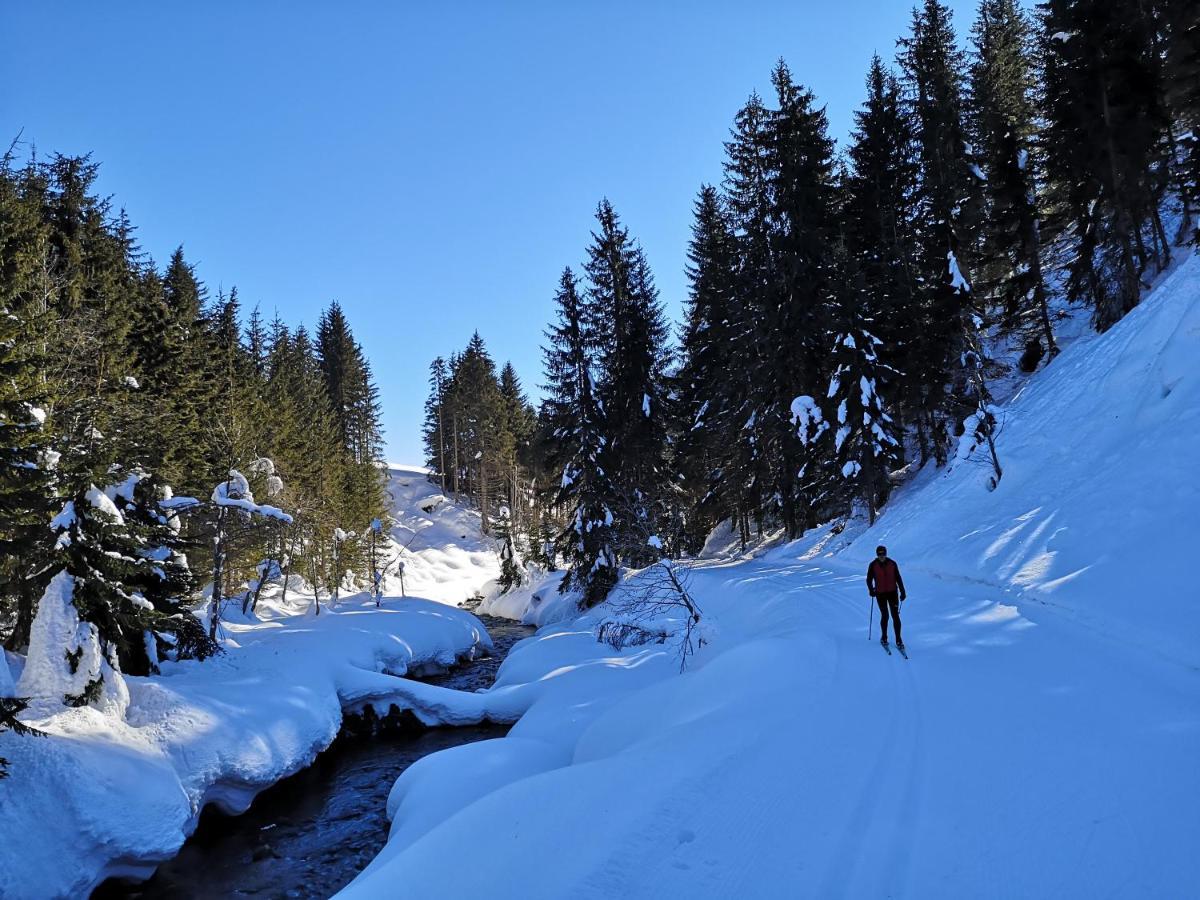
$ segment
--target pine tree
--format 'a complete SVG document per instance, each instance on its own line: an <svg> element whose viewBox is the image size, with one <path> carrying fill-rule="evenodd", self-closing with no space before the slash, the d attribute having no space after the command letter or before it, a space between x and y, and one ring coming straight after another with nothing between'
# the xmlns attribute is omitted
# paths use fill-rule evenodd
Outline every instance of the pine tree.
<svg viewBox="0 0 1200 900"><path fill-rule="evenodd" d="M1072 295L1091 299L1097 327L1105 330L1140 301L1141 274L1153 261L1161 269L1169 252L1158 209L1164 185L1167 123L1160 63L1154 52L1154 26L1147 5L1137 0L1047 0L1042 6L1041 52L1044 59L1043 90L1047 118L1046 149L1047 173L1055 212L1070 228L1074 246L1068 289Z"/></svg>
<svg viewBox="0 0 1200 900"><path fill-rule="evenodd" d="M872 60L867 79L867 100L855 114L855 127L848 152L851 168L844 182L846 252L862 282L858 293L862 318L883 343L879 350L885 365L880 382L898 404L892 415L902 422L901 404L919 405L921 385L903 375L918 368L913 357L920 345L923 316L915 216L918 171L913 123L906 112L900 84L877 55Z"/></svg>
<svg viewBox="0 0 1200 900"><path fill-rule="evenodd" d="M536 427L536 416L525 395L518 376L511 362L506 362L499 375L499 396L503 418L502 428L507 435L506 445L509 449L508 456L500 461L505 474L505 491L511 519L510 530L513 535L519 534L525 525L533 498L530 475L536 463L532 444Z"/></svg>
<svg viewBox="0 0 1200 900"><path fill-rule="evenodd" d="M1047 307L1046 291L1042 271L1038 200L1033 151L1036 138L1035 77L1030 60L1033 54L1031 26L1016 0L983 0L972 32L973 54L970 72L970 106L978 157L984 172L988 214L984 225L980 285L1003 311L1004 324L1011 329L1021 325L1032 342L1044 341L1046 354L1052 359L1057 349Z"/></svg>
<svg viewBox="0 0 1200 900"><path fill-rule="evenodd" d="M981 171L975 162L965 129L963 95L966 67L964 54L957 46L949 8L937 0L926 0L921 8L914 10L911 36L900 41L900 59L917 136L921 176L918 187L919 278L923 280L919 341L909 356L914 366L907 374L920 386L914 414L923 463L932 455L940 464L946 461L950 433L946 386L955 383L953 361L960 357L963 319L968 313L972 269L977 259L977 241L981 212ZM962 390L955 388L949 396L959 396Z"/></svg>
<svg viewBox="0 0 1200 900"><path fill-rule="evenodd" d="M838 485L837 493L860 502L866 507L871 525L889 493L889 472L899 461L900 437L896 424L889 414L881 394L882 375L885 368L879 361L877 351L882 342L860 325L837 336L833 351L835 366L825 397L826 407L825 421L830 424L824 438L832 446L829 455Z"/></svg>
<svg viewBox="0 0 1200 900"><path fill-rule="evenodd" d="M21 185L28 178L12 171L10 154L0 160L0 617L15 613L15 624L7 645L16 650L27 645L37 587L30 577L33 573L31 561L44 554L47 534L44 526L49 517L52 499L48 454L51 436L45 424L51 400L43 377L46 365L42 332L48 317L42 303L49 285L40 285L44 259L38 249L43 231L35 192L32 196Z"/></svg>
<svg viewBox="0 0 1200 900"><path fill-rule="evenodd" d="M191 577L181 553L176 515L160 505L170 494L138 470L103 491L92 484L78 483L51 526L56 538L52 569L68 574L74 582L72 601L81 621L95 626L102 654L121 672L145 675L157 662L159 648L174 647L202 659L216 650L215 645L199 637L203 629L180 602L191 586ZM79 696L74 700L88 703L88 697Z"/></svg>
<svg viewBox="0 0 1200 900"><path fill-rule="evenodd" d="M1161 4L1166 33L1166 49L1164 65L1166 97L1169 109L1180 129L1179 142L1179 183L1184 212L1181 233L1185 235L1192 223L1192 216L1200 202L1200 15L1193 0L1162 0Z"/></svg>
<svg viewBox="0 0 1200 900"><path fill-rule="evenodd" d="M739 366L725 385L723 406L729 418L726 434L730 456L723 470L723 486L744 542L749 540L752 520L761 530L773 467L756 432L758 415L754 407L755 374L766 370L766 346L758 330L768 286L775 283L772 247L772 198L774 174L772 115L757 94L752 94L735 118L730 140L726 142L725 193L736 242L738 260L729 330L730 357L739 360Z"/></svg>
<svg viewBox="0 0 1200 900"><path fill-rule="evenodd" d="M737 319L735 308L737 247L723 199L713 186L704 185L695 203L691 242L689 246L687 273L690 285L681 339L680 367L674 379L677 393L678 468L693 520L687 525L687 540L691 549L698 549L713 524L735 512L725 477L730 458L731 406L737 399L729 388L740 362L732 359L730 343Z"/></svg>
<svg viewBox="0 0 1200 900"><path fill-rule="evenodd" d="M632 566L653 562L641 534L653 534L665 515L670 492L665 422L667 414L666 369L667 325L642 248L632 241L607 199L598 205L596 216L599 227L588 250L586 315L590 318L596 349L598 378L597 395L605 416L605 442L600 459L613 493L602 499L606 508L616 517L616 535Z"/></svg>
<svg viewBox="0 0 1200 900"><path fill-rule="evenodd" d="M613 489L601 459L606 443L606 419L592 378L592 352L598 342L593 333L594 322L585 309L573 272L568 268L563 271L555 297L556 321L547 331L544 350L546 395L539 421L549 470L557 475L550 505L562 511L566 523L555 542L555 553L563 555L569 571L560 584L560 590L577 590L588 606L603 599L617 579L617 563L612 537L613 514L608 505Z"/></svg>
<svg viewBox="0 0 1200 900"><path fill-rule="evenodd" d="M774 279L756 318L760 343L764 346L763 367L752 373L754 412L762 449L772 461L770 491L775 512L790 537L816 524L813 507L804 496L797 478L803 456L791 424L790 405L796 395L808 392L827 375L827 340L835 324L841 281L835 256L839 230L835 214L833 150L824 109L816 107L814 94L793 82L786 66L781 60L772 75L779 106L775 119L774 137L777 171L772 214Z"/></svg>
<svg viewBox="0 0 1200 900"><path fill-rule="evenodd" d="M208 483L208 467L206 463L208 412L211 408L213 385L206 377L209 347L203 317L207 294L180 246L174 251L162 277L163 299L167 309L167 324L161 335L161 347L170 351L159 363L146 371L147 390L161 394L171 424L169 443L164 449L163 472L185 491L201 491Z"/></svg>
<svg viewBox="0 0 1200 900"><path fill-rule="evenodd" d="M438 475L443 493L447 491L447 472L446 429L445 416L447 381L447 368L445 360L439 356L430 365L430 394L425 405L425 417L423 431L426 454L426 465Z"/></svg>

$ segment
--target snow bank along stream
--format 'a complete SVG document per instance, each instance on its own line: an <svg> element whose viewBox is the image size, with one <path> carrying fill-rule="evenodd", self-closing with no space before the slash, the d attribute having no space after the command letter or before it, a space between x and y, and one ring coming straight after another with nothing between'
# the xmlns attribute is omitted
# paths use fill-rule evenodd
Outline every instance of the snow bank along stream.
<svg viewBox="0 0 1200 900"><path fill-rule="evenodd" d="M93 893L94 900L249 895L297 898L327 898L349 882L382 849L387 837L386 799L393 782L410 765L430 753L477 741L504 737L508 726L494 725L424 729L407 719L383 724L350 718L333 744L310 767L263 792L243 815L230 817L211 807L201 817L198 829L175 858L161 865L149 881L133 884L112 879ZM427 680L452 689L468 691L489 687L508 649L534 629L510 621L483 617L495 646L495 654Z"/></svg>

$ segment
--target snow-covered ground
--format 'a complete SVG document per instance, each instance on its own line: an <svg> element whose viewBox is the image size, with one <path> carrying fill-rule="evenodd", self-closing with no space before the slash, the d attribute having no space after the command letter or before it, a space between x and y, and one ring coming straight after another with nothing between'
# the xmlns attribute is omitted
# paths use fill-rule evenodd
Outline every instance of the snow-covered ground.
<svg viewBox="0 0 1200 900"><path fill-rule="evenodd" d="M875 526L821 531L746 559L708 560L693 568L690 588L703 610L706 641L680 676L677 647L669 642L616 651L594 639L605 608L545 628L510 652L494 689L469 695L418 685L402 698L428 720L519 719L509 736L439 752L408 768L392 790L390 844L341 896L504 897L1187 897L1200 886L1200 649L1194 640L1200 414L1200 256L1181 263L1136 310L1104 335L1083 336L1008 401L998 448L1006 474L992 493L980 463L923 472L897 494ZM868 618L877 618L862 581L868 559L881 540L901 563L910 596L903 611L909 662L867 640ZM546 591L528 590L493 607L537 619ZM618 590L637 591L638 575Z"/></svg>
<svg viewBox="0 0 1200 900"><path fill-rule="evenodd" d="M11 777L0 782L0 898L86 896L92 886L111 874L144 874L177 851L206 803L241 812L261 789L308 765L336 736L344 710L362 706L372 693L383 693L406 672L445 667L490 648L490 638L475 616L451 606L486 586L498 570L496 559L472 533L469 513L428 503L435 491L420 470L393 468L389 474L397 525L385 555L405 561L406 599L402 599L396 565L389 572L382 609L360 593L314 615L313 596L293 586L284 604L277 584L266 588L256 619L226 621L226 654L206 662L164 663L162 675L125 679L129 693L128 710L64 709L56 698L36 698L24 720L48 734L44 739L0 733L0 755L10 761ZM25 661L10 654L0 670L0 688L10 695Z"/></svg>

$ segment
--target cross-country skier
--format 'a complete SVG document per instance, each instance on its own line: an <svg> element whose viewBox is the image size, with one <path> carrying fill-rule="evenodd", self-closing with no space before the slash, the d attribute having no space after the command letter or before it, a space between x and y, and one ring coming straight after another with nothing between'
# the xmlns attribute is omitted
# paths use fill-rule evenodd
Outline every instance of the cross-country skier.
<svg viewBox="0 0 1200 900"><path fill-rule="evenodd" d="M906 597L906 590L897 563L887 556L887 548L881 545L876 548L876 558L869 564L866 579L869 594L876 599L881 615L881 644L886 648L888 644L888 621L889 609L894 627L897 648L904 652L905 647L901 635L900 604Z"/></svg>

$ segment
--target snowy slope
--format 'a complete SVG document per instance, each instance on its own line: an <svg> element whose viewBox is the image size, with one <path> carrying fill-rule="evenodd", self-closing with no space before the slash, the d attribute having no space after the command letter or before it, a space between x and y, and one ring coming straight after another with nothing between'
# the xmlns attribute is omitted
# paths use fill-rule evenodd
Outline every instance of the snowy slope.
<svg viewBox="0 0 1200 900"><path fill-rule="evenodd" d="M985 468L970 462L949 473L930 471L887 508L879 523L850 548L850 555L868 559L876 543L885 543L909 568L930 577L954 576L982 580L1069 613L1076 623L1124 641L1136 641L1196 667L1200 660L1194 629L1182 627L1196 607L1195 591L1187 587L1200 533L1200 257L1192 255L1162 282L1142 304L1107 332L1077 341L1007 405L998 449L1005 474L995 493L984 490Z"/></svg>
<svg viewBox="0 0 1200 900"><path fill-rule="evenodd" d="M604 609L542 630L508 656L492 691L467 696L450 691L411 697L428 718L521 718L508 737L434 754L406 771L392 792L390 845L341 896L506 897L1186 897L1200 884L1200 805L1200 666L1189 642L1187 570L1196 533L1194 472L1200 435L1200 259L1182 263L1135 312L1108 333L1078 341L1009 403L1000 444L1005 480L990 494L977 466L922 474L896 497L873 529L834 538L825 530L747 560L703 563L692 573L692 590L704 611L709 640L681 676L672 643L616 652L593 638ZM872 607L862 582L866 561L881 538L901 561L911 597L903 611L911 662L865 640ZM471 846L471 866L458 865L463 846Z"/></svg>
<svg viewBox="0 0 1200 900"><path fill-rule="evenodd" d="M449 547L448 535L471 524L469 514L447 507L428 515L419 508L431 491L419 471L391 472L397 530L415 529L443 546L415 541L386 548L387 555L406 559L407 600L399 597L399 578L388 578L382 608L360 593L314 615L312 595L292 588L284 604L278 584L267 587L256 619L226 621L226 654L202 663L165 664L161 676L126 679L131 697L126 714L105 714L93 708L63 709L54 697L36 698L25 720L48 733L48 738L23 738L0 732L0 754L11 762L11 777L0 782L0 898L83 896L104 877L117 874L148 875L156 863L173 855L193 828L202 805L215 802L228 811L241 812L263 788L306 766L335 738L345 709L358 708L406 672L443 668L491 647L486 630L472 614L446 605L466 598L495 577L495 557L469 541ZM0 688L12 689L5 667Z"/></svg>
<svg viewBox="0 0 1200 900"><path fill-rule="evenodd" d="M393 544L389 552L389 559L405 562L404 587L408 594L454 604L486 589L500 574L499 559L491 539L481 536L479 514L457 505L427 478L426 470L417 467L392 464L388 470L388 487L394 523L389 536ZM388 568L388 592L399 594L401 588L396 564Z"/></svg>

